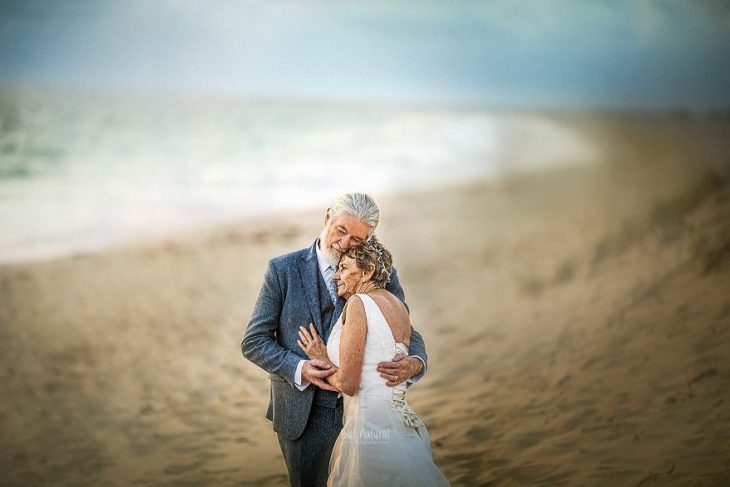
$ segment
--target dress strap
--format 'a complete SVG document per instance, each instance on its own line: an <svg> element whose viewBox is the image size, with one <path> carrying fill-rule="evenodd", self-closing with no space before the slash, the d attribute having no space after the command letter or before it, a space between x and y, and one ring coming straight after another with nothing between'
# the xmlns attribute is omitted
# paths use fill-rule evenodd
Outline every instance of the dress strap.
<svg viewBox="0 0 730 487"><path fill-rule="evenodd" d="M366 312L367 321L369 326L376 322L380 324L381 327L384 326L390 331L389 327L382 312L373 299L369 295L365 294L356 294L356 296L360 297Z"/></svg>
<svg viewBox="0 0 730 487"><path fill-rule="evenodd" d="M361 300L366 310L366 314L370 317L371 308L374 304L376 306L375 302L374 301L371 297L366 294L355 294L355 296L358 296Z"/></svg>
<svg viewBox="0 0 730 487"><path fill-rule="evenodd" d="M369 329L377 336L379 337L379 341L389 348L395 347L397 351L397 343L390 327L384 315L373 298L365 294L357 294L361 299L365 308Z"/></svg>

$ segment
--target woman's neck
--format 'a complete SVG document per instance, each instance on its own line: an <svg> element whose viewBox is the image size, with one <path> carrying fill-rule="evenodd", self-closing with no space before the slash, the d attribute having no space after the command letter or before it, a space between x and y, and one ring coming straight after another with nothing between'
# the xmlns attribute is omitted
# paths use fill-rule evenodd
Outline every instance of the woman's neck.
<svg viewBox="0 0 730 487"><path fill-rule="evenodd" d="M377 287L372 281L368 281L367 282L360 284L356 289L356 293L354 294L368 294L381 288Z"/></svg>

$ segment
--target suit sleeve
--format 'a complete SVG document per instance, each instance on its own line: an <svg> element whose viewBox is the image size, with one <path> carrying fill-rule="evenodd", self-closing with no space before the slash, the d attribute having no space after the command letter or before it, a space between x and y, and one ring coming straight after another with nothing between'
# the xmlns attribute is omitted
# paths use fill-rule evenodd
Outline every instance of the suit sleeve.
<svg viewBox="0 0 730 487"><path fill-rule="evenodd" d="M427 369L427 355L424 341L421 335L411 326L411 335L409 351L411 355L420 358L424 365L422 369L418 374L411 378L412 382L416 382L422 378L425 374ZM386 287L387 290L396 296L408 307L405 300L405 295L400 283L395 266L392 270L391 280Z"/></svg>
<svg viewBox="0 0 730 487"><path fill-rule="evenodd" d="M283 347L277 342L276 337L283 304L284 296L273 259L268 265L263 284L258 296L251 318L247 326L241 345L242 353L244 357L268 372L281 376L295 387L295 372L302 357Z"/></svg>

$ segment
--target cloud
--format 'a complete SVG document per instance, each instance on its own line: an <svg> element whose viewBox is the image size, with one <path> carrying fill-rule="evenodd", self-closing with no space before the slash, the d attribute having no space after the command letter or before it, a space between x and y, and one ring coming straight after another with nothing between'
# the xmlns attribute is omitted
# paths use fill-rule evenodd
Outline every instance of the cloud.
<svg viewBox="0 0 730 487"><path fill-rule="evenodd" d="M725 62L729 51L730 9L727 2L712 0L693 2L674 0L518 0L444 2L432 0L371 1L299 0L244 1L226 0L70 0L63 2L33 0L0 2L0 79L68 80L80 83L114 83L121 86L217 90L288 95L406 97L416 94L430 99L565 98L578 93L582 99L632 96L639 100L656 92L656 84L664 79L675 83L670 91L663 82L666 98L700 90L704 78L730 84ZM728 98L715 87L709 96Z"/></svg>

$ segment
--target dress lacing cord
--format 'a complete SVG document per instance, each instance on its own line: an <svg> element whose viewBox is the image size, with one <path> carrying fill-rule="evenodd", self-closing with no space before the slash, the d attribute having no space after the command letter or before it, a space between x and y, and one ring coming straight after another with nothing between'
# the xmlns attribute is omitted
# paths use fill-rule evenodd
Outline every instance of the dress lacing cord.
<svg viewBox="0 0 730 487"><path fill-rule="evenodd" d="M419 427L424 425L421 418L415 413L405 400L406 388L405 384L401 384L392 388L392 403L396 409L403 417L405 425L410 428L414 428L419 435L420 435Z"/></svg>

